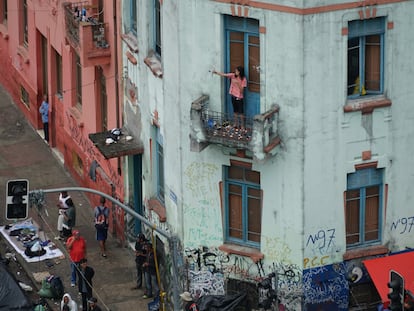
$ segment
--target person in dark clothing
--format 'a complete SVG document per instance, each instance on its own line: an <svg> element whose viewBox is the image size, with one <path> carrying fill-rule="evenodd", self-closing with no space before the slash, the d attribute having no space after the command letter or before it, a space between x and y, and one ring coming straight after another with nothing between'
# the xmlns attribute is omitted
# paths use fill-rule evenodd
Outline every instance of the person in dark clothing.
<svg viewBox="0 0 414 311"><path fill-rule="evenodd" d="M66 202L66 203L68 207L65 212L64 216L63 225L63 235L65 239L66 239L72 235L72 230L76 223L76 211L75 206L73 201L70 197Z"/></svg>
<svg viewBox="0 0 414 311"><path fill-rule="evenodd" d="M404 303L404 310L407 311L414 311L414 301L410 300L406 300Z"/></svg>
<svg viewBox="0 0 414 311"><path fill-rule="evenodd" d="M155 257L155 255L153 249L152 244L148 242L148 243L145 244L146 258L146 259L143 265L144 274L146 286L146 290L143 297L144 299L153 297L153 293L155 293L155 297L159 295L159 289L156 272Z"/></svg>
<svg viewBox="0 0 414 311"><path fill-rule="evenodd" d="M96 238L99 243L101 252L101 256L105 258L107 257L106 252L106 239L107 241L109 222L108 224L109 216L109 208L105 206L106 201L105 197L101 197L100 200L100 205L95 207L94 212L94 219L96 231Z"/></svg>
<svg viewBox="0 0 414 311"><path fill-rule="evenodd" d="M93 268L89 266L88 266L86 257L80 260L79 278L79 282L78 285L79 293L81 293L82 299L82 304L83 310L88 310L87 307L87 302L92 296L92 288L93 286L92 281L92 277L93 279L95 273Z"/></svg>
<svg viewBox="0 0 414 311"><path fill-rule="evenodd" d="M88 299L89 307L88 311L102 311L102 310L97 304L97 299L94 297L92 297Z"/></svg>
<svg viewBox="0 0 414 311"><path fill-rule="evenodd" d="M136 285L132 288L133 290L142 288L143 275L144 273L143 269L143 265L146 259L146 255L145 244L147 241L144 235L145 234L140 233L137 238L136 242L135 243L135 258L137 274L137 281Z"/></svg>

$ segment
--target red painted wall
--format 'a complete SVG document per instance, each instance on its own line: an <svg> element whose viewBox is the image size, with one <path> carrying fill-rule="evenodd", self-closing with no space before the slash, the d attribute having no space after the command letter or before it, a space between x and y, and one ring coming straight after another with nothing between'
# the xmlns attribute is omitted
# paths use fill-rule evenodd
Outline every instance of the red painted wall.
<svg viewBox="0 0 414 311"><path fill-rule="evenodd" d="M64 12L61 1L27 1L28 41L27 47L22 40L22 9L19 1L8 1L7 22L0 23L0 64L1 68L0 82L11 95L14 101L34 128L38 129L42 128L41 118L38 111L42 97L43 90L47 88L50 107L50 146L59 150L64 158L65 166L80 186L99 190L122 200L124 193L122 162L117 159L106 160L89 139L88 134L102 131L100 116L97 69L93 66L97 61L82 60L82 105L81 109L75 105L76 92L74 54L87 55L82 46L78 49L72 47L66 37L66 25ZM114 0L104 0L104 21L107 25L107 40L110 47L110 57L100 63L106 82L108 128L122 126L120 117L119 96L117 92L116 66L117 44L114 34L115 26L113 16L121 13L114 13ZM120 240L124 242L123 225L123 210L114 212L116 221L111 223L111 230L115 230ZM56 76L56 62L55 53L61 55L63 78L62 84L63 94L57 95ZM42 42L46 42L47 85L43 85ZM95 182L88 175L93 161L97 161L100 167ZM21 85L25 88L29 95L30 102L28 106L21 102ZM93 208L98 202L100 197L88 194ZM98 0L90 0L91 7L97 7ZM121 5L116 1L117 8ZM81 166L74 165L81 162ZM78 156L80 161L75 160Z"/></svg>

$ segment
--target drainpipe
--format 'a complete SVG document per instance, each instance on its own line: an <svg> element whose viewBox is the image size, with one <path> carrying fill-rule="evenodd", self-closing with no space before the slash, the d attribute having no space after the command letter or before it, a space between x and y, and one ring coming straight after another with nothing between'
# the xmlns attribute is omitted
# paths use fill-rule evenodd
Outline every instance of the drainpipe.
<svg viewBox="0 0 414 311"><path fill-rule="evenodd" d="M113 16L114 34L113 32L114 40L114 60L115 66L115 86L116 108L116 127L118 128L122 127L120 125L121 122L120 117L120 109L121 103L120 105L121 100L119 94L119 81L118 72L119 74L118 65L118 22L117 15L118 1L113 1ZM119 156L117 159L117 167L118 175L121 175L122 171L121 168L121 160Z"/></svg>

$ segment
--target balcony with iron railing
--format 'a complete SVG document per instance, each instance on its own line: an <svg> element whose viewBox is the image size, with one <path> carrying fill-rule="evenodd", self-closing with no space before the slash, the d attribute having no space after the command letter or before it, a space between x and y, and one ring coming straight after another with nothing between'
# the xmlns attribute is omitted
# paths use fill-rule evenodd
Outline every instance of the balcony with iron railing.
<svg viewBox="0 0 414 311"><path fill-rule="evenodd" d="M82 2L65 2L63 6L65 14L66 36L70 44L76 51L80 57L82 65L86 67L100 65L109 64L111 59L111 50L107 39L108 33L108 24L98 21L99 13L95 10L97 9L88 2L90 1L84 1Z"/></svg>
<svg viewBox="0 0 414 311"><path fill-rule="evenodd" d="M255 115L253 118L236 116L232 114L219 112L210 110L208 106L210 96L204 95L192 103L191 112L191 142L192 150L202 150L207 144L215 144L237 149L246 150L252 152L253 156L256 160L264 160L272 156L276 153L276 148L280 143L280 139L278 135L278 119L279 105L273 105L271 109L262 114Z"/></svg>

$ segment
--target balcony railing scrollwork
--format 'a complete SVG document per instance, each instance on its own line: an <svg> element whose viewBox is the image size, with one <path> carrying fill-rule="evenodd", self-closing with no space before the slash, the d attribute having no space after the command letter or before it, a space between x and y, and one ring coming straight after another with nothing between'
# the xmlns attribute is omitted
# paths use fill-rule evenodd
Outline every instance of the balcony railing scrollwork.
<svg viewBox="0 0 414 311"><path fill-rule="evenodd" d="M258 114L251 118L247 117L236 117L232 114L213 111L209 109L208 105L209 99L208 95L204 95L192 103L191 114L191 135L192 143L205 144L217 144L233 148L248 150L252 152L256 160L264 160L275 153L275 148L281 143L278 134L278 117L279 105L273 105L271 109L262 114Z"/></svg>

